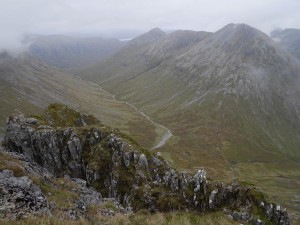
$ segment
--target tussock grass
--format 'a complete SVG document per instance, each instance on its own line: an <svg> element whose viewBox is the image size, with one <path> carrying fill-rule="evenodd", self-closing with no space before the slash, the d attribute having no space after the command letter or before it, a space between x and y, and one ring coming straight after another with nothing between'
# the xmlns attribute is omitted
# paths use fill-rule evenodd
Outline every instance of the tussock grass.
<svg viewBox="0 0 300 225"><path fill-rule="evenodd" d="M23 167L20 164L20 162L9 155L3 152L0 152L0 171L5 170L9 170L13 171L14 175L18 177L23 176L25 175L25 171Z"/></svg>
<svg viewBox="0 0 300 225"><path fill-rule="evenodd" d="M95 224L102 225L100 224L113 225L223 225L240 224L226 217L227 216L220 212L203 214L198 214L185 212L161 213L149 214L143 210L134 215L125 215L117 214L113 217L105 217L100 215L92 219L80 219L76 221L72 221L63 219L59 217L55 216L51 218L46 217L38 218L28 218L23 220L17 221L4 222L0 224L7 225L86 225Z"/></svg>

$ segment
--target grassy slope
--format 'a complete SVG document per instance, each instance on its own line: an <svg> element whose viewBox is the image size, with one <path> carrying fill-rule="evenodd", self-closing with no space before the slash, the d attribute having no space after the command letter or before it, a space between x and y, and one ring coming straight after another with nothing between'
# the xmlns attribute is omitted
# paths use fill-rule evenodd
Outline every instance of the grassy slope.
<svg viewBox="0 0 300 225"><path fill-rule="evenodd" d="M115 101L111 95L105 92L99 87L88 82L73 77L67 76L44 64L31 58L26 57L18 60L8 59L1 61L0 81L1 79L0 93L1 97L0 102L1 106L0 111L0 135L4 133L5 120L8 115L14 113L35 113L39 112L49 104L55 102L64 103L82 112L88 113L92 113L101 120L105 124L109 124L114 127L117 127L126 133L132 136L141 143L142 146L149 148L153 146L157 140L158 133L162 132L132 108L123 102ZM7 77L12 78L11 82Z"/></svg>

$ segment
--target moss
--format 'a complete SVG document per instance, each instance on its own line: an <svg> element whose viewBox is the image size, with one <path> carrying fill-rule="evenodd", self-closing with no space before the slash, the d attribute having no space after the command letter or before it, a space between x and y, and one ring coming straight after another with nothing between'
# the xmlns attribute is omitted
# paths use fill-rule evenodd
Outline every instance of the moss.
<svg viewBox="0 0 300 225"><path fill-rule="evenodd" d="M131 192L135 176L135 168L133 165L133 163L131 163L129 167L130 168L128 168L124 166L120 166L118 170L118 176L119 174L118 183L118 194L120 194L122 200L122 197L126 194L130 194Z"/></svg>
<svg viewBox="0 0 300 225"><path fill-rule="evenodd" d="M254 187L255 185L249 182L245 181L240 181L239 183L243 186L249 186Z"/></svg>
<svg viewBox="0 0 300 225"><path fill-rule="evenodd" d="M110 172L112 165L112 149L109 147L108 142L106 138L107 134L103 133L101 134L104 136L100 142L93 145L88 140L84 141L83 142L83 159L86 165L88 165L89 169L91 169L98 172L100 176L100 180L95 181L92 185L96 190L100 191L102 195L107 197L108 195L108 189L105 185L104 182L105 180L108 176ZM85 134L80 134L83 136L87 135L87 133ZM83 131L86 132L88 131Z"/></svg>
<svg viewBox="0 0 300 225"><path fill-rule="evenodd" d="M270 225L275 224L269 220L263 209L263 208L260 207L256 205L253 205L251 209L253 215L257 216L257 217L265 223L265 225Z"/></svg>
<svg viewBox="0 0 300 225"><path fill-rule="evenodd" d="M145 193L147 193L148 188L141 184L137 190L136 189L133 196L132 197L131 204L134 210L138 210L136 211L143 209L148 208L148 205L146 201Z"/></svg>
<svg viewBox="0 0 300 225"><path fill-rule="evenodd" d="M101 125L100 121L95 118L94 116L90 115L82 115L77 111L72 109L67 106L62 104L55 103L49 105L42 115L31 115L29 116L39 120L39 125L48 125L58 127L78 127L82 126L82 119L86 124L87 125Z"/></svg>
<svg viewBox="0 0 300 225"><path fill-rule="evenodd" d="M109 209L115 212L117 211L116 205L112 202L106 202L104 205L105 208L108 209Z"/></svg>
<svg viewBox="0 0 300 225"><path fill-rule="evenodd" d="M252 188L248 190L246 194L251 198L254 203L252 206L251 210L253 215L255 215L260 219L265 222L266 225L270 225L273 224L268 218L264 211L265 210L261 207L260 206L261 202L271 202L271 198L264 192L260 189L256 188Z"/></svg>
<svg viewBox="0 0 300 225"><path fill-rule="evenodd" d="M119 133L122 139L126 140L128 142L138 149L142 149L142 148L138 142L134 139L128 135L123 133Z"/></svg>
<svg viewBox="0 0 300 225"><path fill-rule="evenodd" d="M192 183L189 183L188 187L187 188L186 193L188 198L191 199L194 197L194 187Z"/></svg>
<svg viewBox="0 0 300 225"><path fill-rule="evenodd" d="M271 198L270 197L267 193L263 192L263 190L256 188L252 188L248 190L248 193L247 193L254 202L259 205L262 201L265 202L271 202Z"/></svg>

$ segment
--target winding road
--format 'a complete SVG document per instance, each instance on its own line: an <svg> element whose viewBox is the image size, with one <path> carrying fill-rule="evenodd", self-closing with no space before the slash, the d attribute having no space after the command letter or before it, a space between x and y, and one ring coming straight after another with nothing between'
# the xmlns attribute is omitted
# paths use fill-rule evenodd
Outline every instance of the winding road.
<svg viewBox="0 0 300 225"><path fill-rule="evenodd" d="M136 107L130 103L126 101L118 100L116 99L115 95L112 94L106 91L99 85L92 82L89 82L91 85L99 87L102 91L110 95L113 99L113 100L121 102L126 104L132 108L138 113L144 117L151 123L155 126L158 127L163 128L161 129L165 130L165 134L162 137L159 143L153 146L150 150L153 150L161 147L165 145L168 140L173 136L172 132L166 127L153 121L150 117L143 112L141 111Z"/></svg>

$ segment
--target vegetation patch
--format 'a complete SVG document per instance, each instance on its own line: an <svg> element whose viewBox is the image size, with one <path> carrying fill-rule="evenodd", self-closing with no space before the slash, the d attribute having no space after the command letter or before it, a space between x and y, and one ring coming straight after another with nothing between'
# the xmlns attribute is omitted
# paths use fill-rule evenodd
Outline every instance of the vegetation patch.
<svg viewBox="0 0 300 225"><path fill-rule="evenodd" d="M39 120L40 124L51 125L49 126L60 127L79 127L85 125L100 125L100 121L95 118L94 116L90 115L82 115L77 111L72 109L65 105L56 103L54 103L49 105L42 115L31 115L31 117L33 117Z"/></svg>
<svg viewBox="0 0 300 225"><path fill-rule="evenodd" d="M65 208L69 208L73 206L75 201L79 199L79 194L74 191L73 191L76 187L76 185L70 181L66 179L62 178L47 180L43 178L31 177L31 178L35 184L39 186L47 198L49 202L54 201L57 207L62 209Z"/></svg>
<svg viewBox="0 0 300 225"><path fill-rule="evenodd" d="M0 171L6 170L10 170L13 171L14 175L14 176L18 177L25 176L26 174L24 169L21 165L21 164L18 160L3 152L0 152Z"/></svg>

